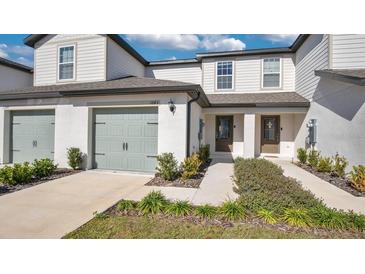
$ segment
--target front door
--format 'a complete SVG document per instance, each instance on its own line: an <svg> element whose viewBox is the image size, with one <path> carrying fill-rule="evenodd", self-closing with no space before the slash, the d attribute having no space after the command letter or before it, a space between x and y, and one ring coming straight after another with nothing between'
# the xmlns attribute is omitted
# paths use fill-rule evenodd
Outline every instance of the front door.
<svg viewBox="0 0 365 274"><path fill-rule="evenodd" d="M280 116L262 116L261 119L261 152L264 153L279 153L280 151L279 145L280 141Z"/></svg>
<svg viewBox="0 0 365 274"><path fill-rule="evenodd" d="M232 152L233 148L233 116L216 116L216 151L219 152Z"/></svg>

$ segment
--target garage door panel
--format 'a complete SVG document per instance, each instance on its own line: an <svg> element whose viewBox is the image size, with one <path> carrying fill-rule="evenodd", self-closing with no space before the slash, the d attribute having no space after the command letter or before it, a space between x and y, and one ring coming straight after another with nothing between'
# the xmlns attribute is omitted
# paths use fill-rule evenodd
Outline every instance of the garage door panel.
<svg viewBox="0 0 365 274"><path fill-rule="evenodd" d="M127 134L124 136L129 137L139 137L143 136L143 125L135 124L128 124L127 127Z"/></svg>
<svg viewBox="0 0 365 274"><path fill-rule="evenodd" d="M158 126L156 125L147 124L144 128L144 136L147 137L157 137L158 131Z"/></svg>

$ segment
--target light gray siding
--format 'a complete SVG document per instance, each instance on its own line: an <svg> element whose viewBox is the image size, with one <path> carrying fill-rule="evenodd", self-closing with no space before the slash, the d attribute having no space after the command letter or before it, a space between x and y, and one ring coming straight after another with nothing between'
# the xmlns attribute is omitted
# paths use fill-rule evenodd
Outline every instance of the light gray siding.
<svg viewBox="0 0 365 274"><path fill-rule="evenodd" d="M140 63L137 59L132 56L111 39L108 36L107 41L107 80L119 78L124 76L128 76L130 75L144 77L145 69L144 65Z"/></svg>
<svg viewBox="0 0 365 274"><path fill-rule="evenodd" d="M162 66L150 66L146 68L146 77L157 78L155 79L172 80L179 81L197 84L202 84L202 76L201 63L195 64L181 64Z"/></svg>
<svg viewBox="0 0 365 274"><path fill-rule="evenodd" d="M81 82L104 81L106 78L106 64L105 60L106 52L106 37L103 35L93 35L49 35L40 41L35 46L35 53L34 57L35 61L35 69L34 86L46 85L61 84L71 82ZM58 82L57 79L57 69L58 47L64 45L76 45L76 67L75 80Z"/></svg>
<svg viewBox="0 0 365 274"><path fill-rule="evenodd" d="M203 87L206 93L214 93L221 92L225 93L230 92L267 92L294 91L295 85L295 68L292 54L277 54L279 55L250 56L220 59L205 59L202 64L203 76ZM264 89L261 87L262 67L262 60L266 57L280 57L282 61L282 68L281 72L282 82L282 87L277 89ZM215 85L215 70L216 62L222 60L232 60L234 63L234 89L225 91L217 91Z"/></svg>
<svg viewBox="0 0 365 274"><path fill-rule="evenodd" d="M33 75L32 73L19 70L5 66L0 64L0 91L13 89L27 87L32 86L33 82Z"/></svg>
<svg viewBox="0 0 365 274"><path fill-rule="evenodd" d="M329 63L328 46L328 35L318 34L310 35L310 36L298 50L296 53L296 64L295 77L296 81L295 86L296 92L308 99L312 99L314 93L318 84L320 77L315 76L314 71L316 70L328 68Z"/></svg>
<svg viewBox="0 0 365 274"><path fill-rule="evenodd" d="M361 68L365 68L365 34L337 34L332 36L332 60L334 69L346 69Z"/></svg>

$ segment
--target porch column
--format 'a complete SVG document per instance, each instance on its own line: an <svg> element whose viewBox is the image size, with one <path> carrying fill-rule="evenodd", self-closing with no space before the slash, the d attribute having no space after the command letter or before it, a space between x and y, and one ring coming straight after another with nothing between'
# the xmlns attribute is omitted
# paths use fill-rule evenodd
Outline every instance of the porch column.
<svg viewBox="0 0 365 274"><path fill-rule="evenodd" d="M254 158L255 156L255 114L245 114L244 117L244 152L243 154L244 158Z"/></svg>

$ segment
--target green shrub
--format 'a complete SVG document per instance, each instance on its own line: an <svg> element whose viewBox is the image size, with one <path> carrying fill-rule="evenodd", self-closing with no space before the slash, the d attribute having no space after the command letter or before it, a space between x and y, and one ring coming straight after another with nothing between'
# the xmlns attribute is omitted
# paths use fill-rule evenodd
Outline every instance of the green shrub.
<svg viewBox="0 0 365 274"><path fill-rule="evenodd" d="M209 144L205 144L207 145L201 145L199 149L199 157L202 162L205 163L209 160L210 156L210 148Z"/></svg>
<svg viewBox="0 0 365 274"><path fill-rule="evenodd" d="M175 179L177 177L178 173L178 163L173 154L174 153L163 153L163 154L157 157L157 161L158 165L156 169L161 177L166 180L171 181Z"/></svg>
<svg viewBox="0 0 365 274"><path fill-rule="evenodd" d="M226 219L230 221L235 221L244 218L245 214L244 208L238 203L235 201L227 201L223 203L223 204L220 208L220 212L222 216Z"/></svg>
<svg viewBox="0 0 365 274"><path fill-rule="evenodd" d="M297 157L300 163L305 164L307 161L307 156L308 158L307 151L305 149L301 148L300 147L297 151Z"/></svg>
<svg viewBox="0 0 365 274"><path fill-rule="evenodd" d="M331 209L330 209L323 206L321 207L317 207L310 210L311 219L312 219L315 225L329 229L343 229L347 227L347 217L345 213Z"/></svg>
<svg viewBox="0 0 365 274"><path fill-rule="evenodd" d="M365 192L365 166L361 165L357 166L353 166L353 170L350 173L350 180L352 187L353 187L359 191L361 192Z"/></svg>
<svg viewBox="0 0 365 274"><path fill-rule="evenodd" d="M309 165L314 168L316 168L318 165L320 154L319 152L313 149L309 151L308 154L307 160Z"/></svg>
<svg viewBox="0 0 365 274"><path fill-rule="evenodd" d="M261 209L257 211L257 213L258 217L265 221L266 223L271 224L275 224L279 221L278 220L275 216L274 212L266 209Z"/></svg>
<svg viewBox="0 0 365 274"><path fill-rule="evenodd" d="M190 214L192 210L192 206L190 205L188 201L177 201L173 203L171 203L169 204L166 209L166 213L167 213L174 216L185 216Z"/></svg>
<svg viewBox="0 0 365 274"><path fill-rule="evenodd" d="M136 205L137 204L133 201L129 200L123 200L118 203L116 208L118 209L116 210L123 212L127 212L131 210L135 209Z"/></svg>
<svg viewBox="0 0 365 274"><path fill-rule="evenodd" d="M13 177L14 181L18 184L22 184L30 182L33 176L33 167L27 162L22 163L24 164L14 164L13 169Z"/></svg>
<svg viewBox="0 0 365 274"><path fill-rule="evenodd" d="M208 204L204 204L206 205L199 206L195 208L195 215L205 219L210 219L214 218L217 214L217 210L216 207L212 206Z"/></svg>
<svg viewBox="0 0 365 274"><path fill-rule="evenodd" d="M168 202L164 195L159 191L152 191L146 196L138 203L138 209L139 209L141 213L145 215L150 213L155 214L162 212L165 208L167 206Z"/></svg>
<svg viewBox="0 0 365 274"><path fill-rule="evenodd" d="M289 209L285 209L284 212L283 218L289 225L301 227L309 226L311 223L310 215L309 215L307 210L305 209L299 209L301 208L296 209L288 208Z"/></svg>
<svg viewBox="0 0 365 274"><path fill-rule="evenodd" d="M185 159L181 166L182 174L182 178L184 179L188 179L193 177L197 175L199 171L200 166L202 163L202 162L199 157L198 154L194 153L192 156L185 158Z"/></svg>
<svg viewBox="0 0 365 274"><path fill-rule="evenodd" d="M240 204L247 210L254 212L264 208L271 211L275 212L275 214L282 214L285 208L310 208L322 203L311 193L303 189L298 182L293 179L283 176L283 170L272 162L264 159L245 159L239 158L235 160L234 167L234 178L236 185L234 191L240 195L239 200Z"/></svg>
<svg viewBox="0 0 365 274"><path fill-rule="evenodd" d="M35 159L33 163L33 168L34 176L38 178L48 177L48 176L52 175L55 170L57 167L58 166L54 164L53 160L47 159L43 159L39 160Z"/></svg>
<svg viewBox="0 0 365 274"><path fill-rule="evenodd" d="M71 147L67 149L68 164L71 168L75 170L77 169L81 169L82 165L82 161L83 155L79 148L73 147Z"/></svg>
<svg viewBox="0 0 365 274"><path fill-rule="evenodd" d="M349 163L347 159L343 156L342 157L337 154L336 154L334 158L334 161L333 170L338 177L344 177L345 175L345 171L348 164Z"/></svg>
<svg viewBox="0 0 365 274"><path fill-rule="evenodd" d="M321 172L325 172L328 173L332 172L333 168L333 163L331 158L327 157L320 157L319 160L317 168L317 171Z"/></svg>
<svg viewBox="0 0 365 274"><path fill-rule="evenodd" d="M355 213L351 211L351 212L346 213L348 222L351 226L352 227L360 231L365 231L365 216L360 214Z"/></svg>
<svg viewBox="0 0 365 274"><path fill-rule="evenodd" d="M7 165L0 169L0 182L3 184L12 185L16 184L16 181L14 180L13 173L13 167Z"/></svg>

